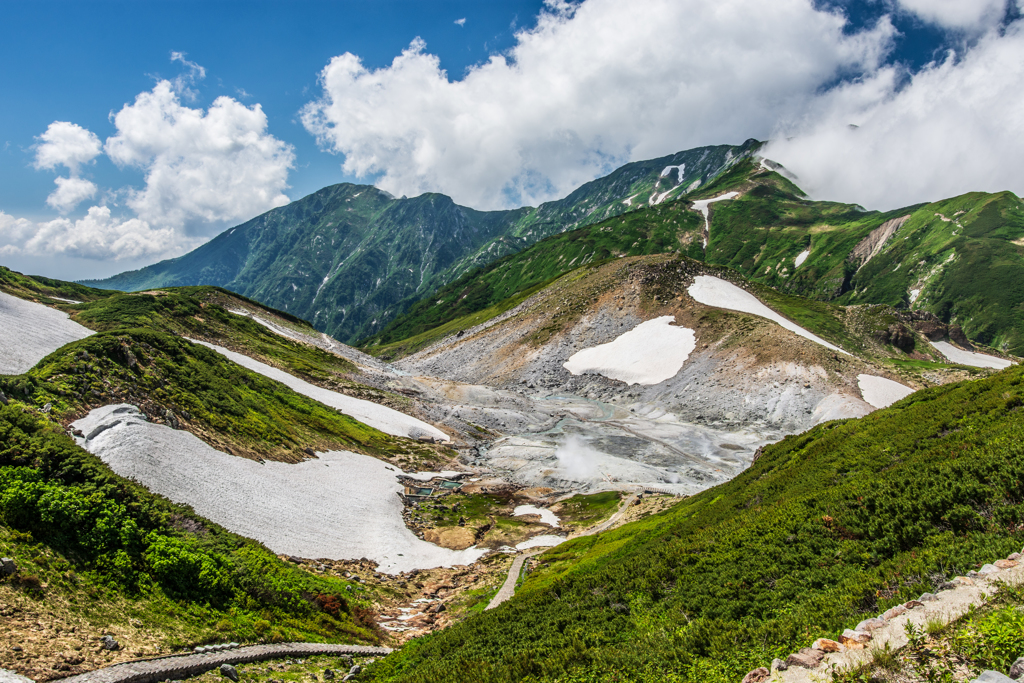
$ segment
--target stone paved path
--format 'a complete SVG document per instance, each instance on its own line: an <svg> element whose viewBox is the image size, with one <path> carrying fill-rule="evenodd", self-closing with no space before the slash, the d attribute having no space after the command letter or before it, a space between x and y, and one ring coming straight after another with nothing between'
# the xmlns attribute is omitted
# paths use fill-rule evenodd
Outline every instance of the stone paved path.
<svg viewBox="0 0 1024 683"><path fill-rule="evenodd" d="M484 610L493 609L509 599L514 595L516 585L526 559L550 549L547 546L529 551L517 556L510 567L507 577L501 588ZM605 531L619 521L636 500L639 494L634 492L623 501L619 508L610 518L600 525L569 538L575 538L591 535Z"/></svg>
<svg viewBox="0 0 1024 683"><path fill-rule="evenodd" d="M353 645L313 643L279 643L273 644L248 646L208 653L178 655L118 664L62 679L58 683L154 683L167 680L178 680L197 675L216 668L223 664L247 663L285 657L306 657L318 655L333 655L382 656L391 652L391 648Z"/></svg>

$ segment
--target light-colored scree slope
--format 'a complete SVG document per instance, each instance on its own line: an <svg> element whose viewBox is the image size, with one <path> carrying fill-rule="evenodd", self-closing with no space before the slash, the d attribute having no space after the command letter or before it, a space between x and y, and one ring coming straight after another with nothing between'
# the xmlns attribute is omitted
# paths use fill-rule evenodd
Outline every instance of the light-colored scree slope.
<svg viewBox="0 0 1024 683"><path fill-rule="evenodd" d="M696 346L695 335L692 329L673 326L674 316L663 316L642 323L611 342L579 351L569 358L563 365L573 376L591 372L631 384L654 385L671 378L678 372Z"/></svg>
<svg viewBox="0 0 1024 683"><path fill-rule="evenodd" d="M118 474L134 480L177 503L190 505L200 514L238 534L260 541L274 552L309 558L354 559L365 557L379 563L381 572L395 573L415 569L471 563L484 554L484 550L451 551L420 540L404 525L400 492L404 489L397 479L400 470L369 456L340 451L317 454L319 458L296 464L272 462L260 463L219 452L188 432L148 422L134 406L120 404L96 409L72 426L85 432L78 443L99 457Z"/></svg>
<svg viewBox="0 0 1024 683"><path fill-rule="evenodd" d="M955 347L947 342L930 342L932 346L938 350L953 363L975 367L988 368L992 368L1001 370L1013 365L1011 361L984 354L962 350Z"/></svg>
<svg viewBox="0 0 1024 683"><path fill-rule="evenodd" d="M876 408L884 408L915 392L915 390L897 382L882 377L864 374L858 374L858 384L865 402Z"/></svg>
<svg viewBox="0 0 1024 683"><path fill-rule="evenodd" d="M390 408L368 401L351 397L310 384L283 371L222 347L205 342L189 339L195 343L201 344L218 352L240 365L269 378L280 382L297 392L338 410L372 427L391 435L418 438L422 436L429 436L437 440L450 441L449 437L440 430L427 423Z"/></svg>
<svg viewBox="0 0 1024 683"><path fill-rule="evenodd" d="M0 291L0 374L20 374L26 372L42 359L65 344L84 338L95 333L71 320L66 313L40 304L29 302Z"/></svg>
<svg viewBox="0 0 1024 683"><path fill-rule="evenodd" d="M688 290L689 295L695 300L705 305L728 309L751 314L766 318L775 322L798 335L832 350L849 355L847 352L827 342L785 318L768 307L751 294L731 283L713 276L698 276Z"/></svg>

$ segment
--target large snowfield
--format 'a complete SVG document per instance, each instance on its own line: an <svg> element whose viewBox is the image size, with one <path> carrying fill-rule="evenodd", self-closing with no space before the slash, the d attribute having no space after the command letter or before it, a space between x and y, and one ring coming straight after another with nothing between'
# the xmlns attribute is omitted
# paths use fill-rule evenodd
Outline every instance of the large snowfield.
<svg viewBox="0 0 1024 683"><path fill-rule="evenodd" d="M985 368L1004 369L1012 365L1011 361L984 354L962 350L955 347L947 342L929 342L948 359L953 363L968 366Z"/></svg>
<svg viewBox="0 0 1024 683"><path fill-rule="evenodd" d="M884 408L909 395L916 390L889 379L872 375L858 374L858 384L865 402L878 409Z"/></svg>
<svg viewBox="0 0 1024 683"><path fill-rule="evenodd" d="M697 345L693 329L673 326L674 316L663 316L642 323L608 343L582 350L570 357L562 366L573 374L595 373L630 384L654 385L675 376Z"/></svg>
<svg viewBox="0 0 1024 683"><path fill-rule="evenodd" d="M713 276L698 276L688 290L689 295L695 300L702 304L751 314L766 318L793 332L798 335L832 350L849 355L847 352L827 342L785 318L768 307L750 293L731 283Z"/></svg>
<svg viewBox="0 0 1024 683"><path fill-rule="evenodd" d="M450 441L449 437L442 431L427 423L390 408L368 401L351 397L310 384L285 372L240 354L216 345L196 340L189 340L214 350L240 365L271 379L278 381L297 392L334 408L374 428L391 435L418 438L422 436L428 436L440 441Z"/></svg>
<svg viewBox="0 0 1024 683"><path fill-rule="evenodd" d="M0 374L20 374L26 372L42 359L65 344L79 340L93 334L90 330L71 320L66 313L40 304L28 301L0 292Z"/></svg>
<svg viewBox="0 0 1024 683"><path fill-rule="evenodd" d="M378 563L380 572L395 573L421 568L470 564L486 552L475 548L455 552L420 540L406 527L402 516L403 504L399 496L403 489L397 478L402 471L372 457L341 451L320 453L316 459L294 464L271 462L260 463L217 451L191 433L148 422L135 406L120 404L98 408L71 425L85 433L77 442L96 455L114 471L175 502L192 506L196 512L236 533L259 541L276 553L310 558L355 559L365 557Z"/></svg>

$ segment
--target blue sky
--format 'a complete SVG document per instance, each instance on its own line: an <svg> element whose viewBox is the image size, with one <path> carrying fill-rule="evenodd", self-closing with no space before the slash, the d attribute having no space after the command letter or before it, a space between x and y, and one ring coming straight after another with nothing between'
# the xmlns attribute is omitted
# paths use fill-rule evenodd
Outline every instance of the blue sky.
<svg viewBox="0 0 1024 683"><path fill-rule="evenodd" d="M226 228L329 184L345 181L373 183L397 195L440 190L475 208L503 208L553 199L629 160L655 157L702 144L738 143L749 137L775 140L768 152L796 172L811 195L887 209L970 190L1024 190L1022 107L1024 49L1018 0L858 0L847 2L705 0L463 1L101 1L1 0L0 141L0 263L22 270L66 278L102 276L182 253Z"/></svg>

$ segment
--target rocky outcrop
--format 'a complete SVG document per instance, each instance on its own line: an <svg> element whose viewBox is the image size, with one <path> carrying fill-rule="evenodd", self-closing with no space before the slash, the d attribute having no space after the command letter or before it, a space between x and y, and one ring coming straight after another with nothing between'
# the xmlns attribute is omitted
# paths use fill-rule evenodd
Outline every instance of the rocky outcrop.
<svg viewBox="0 0 1024 683"><path fill-rule="evenodd" d="M861 269L876 255L880 253L886 243L910 217L910 214L887 221L873 231L859 243L852 251L849 258L853 261L859 261Z"/></svg>

